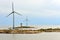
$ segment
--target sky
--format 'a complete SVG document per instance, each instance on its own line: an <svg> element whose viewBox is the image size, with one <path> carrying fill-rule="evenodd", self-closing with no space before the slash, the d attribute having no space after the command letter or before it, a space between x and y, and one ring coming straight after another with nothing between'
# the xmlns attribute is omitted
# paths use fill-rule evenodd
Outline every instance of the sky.
<svg viewBox="0 0 60 40"><path fill-rule="evenodd" d="M24 25L26 25L26 15L28 19L28 25L60 25L60 0L4 0L0 0L0 26L12 26L12 19L13 21L12 17L12 13L9 17L5 17L12 12L12 1L14 2L14 7L15 11L21 14L22 14L22 16L15 14L15 25L20 25L21 21L23 24Z"/></svg>

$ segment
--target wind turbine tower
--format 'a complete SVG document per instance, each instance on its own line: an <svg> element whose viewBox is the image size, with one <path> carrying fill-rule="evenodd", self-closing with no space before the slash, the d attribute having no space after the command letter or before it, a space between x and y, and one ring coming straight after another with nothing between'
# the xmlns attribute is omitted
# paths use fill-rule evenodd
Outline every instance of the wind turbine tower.
<svg viewBox="0 0 60 40"><path fill-rule="evenodd" d="M11 15L12 13L13 17L13 30L15 26L15 14L17 14L21 16L22 16L22 15L15 11L14 8L14 3L12 1L12 11L7 17Z"/></svg>

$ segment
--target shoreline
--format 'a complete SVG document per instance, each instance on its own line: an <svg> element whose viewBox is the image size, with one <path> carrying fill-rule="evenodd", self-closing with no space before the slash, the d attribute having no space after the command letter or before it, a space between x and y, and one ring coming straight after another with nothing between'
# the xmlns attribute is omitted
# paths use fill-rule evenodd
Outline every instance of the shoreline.
<svg viewBox="0 0 60 40"><path fill-rule="evenodd" d="M32 30L23 30L13 29L15 30L9 29L10 30L4 29L0 29L0 33L7 34L35 34L45 32L60 32L60 28L54 28L56 29L49 28L48 29L44 29Z"/></svg>

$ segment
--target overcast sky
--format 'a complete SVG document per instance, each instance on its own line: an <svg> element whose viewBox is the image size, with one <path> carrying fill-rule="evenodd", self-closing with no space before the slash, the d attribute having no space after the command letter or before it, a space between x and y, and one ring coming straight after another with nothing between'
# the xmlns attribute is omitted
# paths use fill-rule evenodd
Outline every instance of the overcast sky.
<svg viewBox="0 0 60 40"><path fill-rule="evenodd" d="M0 0L0 24L1 26L5 25L3 26L8 25L12 25L12 15L8 16L10 17L6 17L10 12L11 14L12 8L11 10L12 6L12 1L14 2L14 7L15 11L23 15L24 16L20 16L15 14L15 25L20 25L21 22L23 22L24 26L26 22L25 19L27 15L28 17L28 24L31 25L42 25L40 24L44 25L47 24L51 25L56 24L60 24L60 0L4 0Z"/></svg>

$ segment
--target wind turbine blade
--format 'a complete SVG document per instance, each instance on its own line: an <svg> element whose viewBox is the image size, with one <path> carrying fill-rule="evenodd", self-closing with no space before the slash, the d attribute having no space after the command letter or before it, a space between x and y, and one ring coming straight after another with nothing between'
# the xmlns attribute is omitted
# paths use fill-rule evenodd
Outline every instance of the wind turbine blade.
<svg viewBox="0 0 60 40"><path fill-rule="evenodd" d="M16 12L15 13L17 14L21 16L22 16L20 13Z"/></svg>
<svg viewBox="0 0 60 40"><path fill-rule="evenodd" d="M7 16L5 17L7 17L11 15L13 13L11 13Z"/></svg>
<svg viewBox="0 0 60 40"><path fill-rule="evenodd" d="M12 1L12 11L14 11L14 5Z"/></svg>

